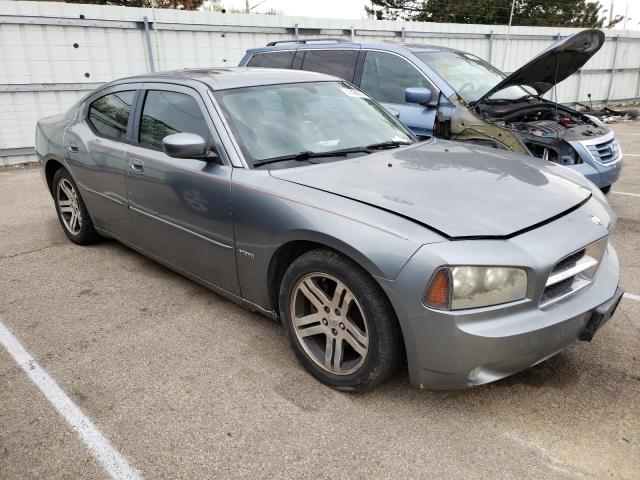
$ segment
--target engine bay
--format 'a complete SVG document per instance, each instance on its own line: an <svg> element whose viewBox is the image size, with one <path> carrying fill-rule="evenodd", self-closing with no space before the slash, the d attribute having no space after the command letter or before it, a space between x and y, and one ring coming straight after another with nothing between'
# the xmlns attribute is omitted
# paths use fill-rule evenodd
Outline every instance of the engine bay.
<svg viewBox="0 0 640 480"><path fill-rule="evenodd" d="M524 101L504 103L500 102L477 105L477 112L485 119L513 131L534 156L565 165L571 165L583 162L568 142L600 137L608 133L608 128L599 126L588 117L575 111L559 105L537 99L529 99Z"/></svg>

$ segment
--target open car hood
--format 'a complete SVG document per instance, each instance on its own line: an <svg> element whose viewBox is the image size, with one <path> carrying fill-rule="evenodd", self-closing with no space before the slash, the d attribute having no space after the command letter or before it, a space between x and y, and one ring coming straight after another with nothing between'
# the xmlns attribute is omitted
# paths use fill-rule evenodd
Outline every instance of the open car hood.
<svg viewBox="0 0 640 480"><path fill-rule="evenodd" d="M531 87L541 96L555 85L561 82L581 68L603 45L605 38L604 32L598 29L587 29L556 42L535 57L527 63L505 78L474 103L476 105L483 102L497 92L511 86L523 85Z"/></svg>
<svg viewBox="0 0 640 480"><path fill-rule="evenodd" d="M449 238L508 237L552 220L578 207L591 196L590 190L572 180L580 175L566 168L537 159L495 149L437 139L407 147L340 161L310 166L269 171L273 177L355 200L396 214L426 226Z"/></svg>

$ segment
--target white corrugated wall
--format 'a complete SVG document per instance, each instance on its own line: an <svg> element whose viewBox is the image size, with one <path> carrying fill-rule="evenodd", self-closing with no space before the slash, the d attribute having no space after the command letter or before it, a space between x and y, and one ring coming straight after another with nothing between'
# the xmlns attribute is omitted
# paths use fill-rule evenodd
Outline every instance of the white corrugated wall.
<svg viewBox="0 0 640 480"><path fill-rule="evenodd" d="M509 73L553 42L556 37L569 35L578 30L541 27L512 27L507 55L505 51L507 30L506 26L443 24L390 21L323 19L261 15L227 14L45 2L3 1L0 5L0 112L0 164L20 163L33 159L29 154L34 142L34 126L38 118L63 112L79 98L98 84L122 77L151 71L143 20L146 16L151 26L149 35L155 70L237 65L247 49L265 45L269 41L295 38L296 28L300 38L309 36L353 37L356 41L421 43L442 45L472 52ZM639 97L640 63L640 35L636 33L607 33L608 37L604 46L583 69L582 75L575 74L558 87L558 100L567 103L586 100L586 94L591 93L594 101L629 101Z"/></svg>

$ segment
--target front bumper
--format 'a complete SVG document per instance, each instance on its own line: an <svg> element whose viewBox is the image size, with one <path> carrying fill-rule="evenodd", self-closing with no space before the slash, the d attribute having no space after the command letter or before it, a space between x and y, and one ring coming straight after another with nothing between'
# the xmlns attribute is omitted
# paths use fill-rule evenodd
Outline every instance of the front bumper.
<svg viewBox="0 0 640 480"><path fill-rule="evenodd" d="M426 388L437 389L459 388L491 382L526 369L556 354L580 338L591 319L593 310L613 299L619 299L621 294L618 288L619 265L615 250L609 244L592 284L562 300L541 309L538 305L548 273L558 260L608 233L604 227L586 229L578 228L578 219L586 213L580 209L562 219L517 237L507 240L479 240L448 242L423 246L412 258L394 281L380 281L396 310L404 336L411 382ZM527 299L507 305L449 312L432 310L422 304L421 299L428 277L425 273L425 265L444 264L494 264L524 266L531 272L530 281ZM598 328L605 322L599 322Z"/></svg>

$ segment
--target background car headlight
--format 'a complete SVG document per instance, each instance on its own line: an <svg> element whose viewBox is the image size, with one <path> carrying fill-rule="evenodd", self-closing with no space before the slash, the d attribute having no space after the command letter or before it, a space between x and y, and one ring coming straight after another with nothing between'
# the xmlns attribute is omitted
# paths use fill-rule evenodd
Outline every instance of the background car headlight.
<svg viewBox="0 0 640 480"><path fill-rule="evenodd" d="M451 267L440 267L433 276L429 283L424 299L427 306L438 309L455 310L495 305L525 299L527 290L527 274L524 269L512 267L478 266L453 266Z"/></svg>

